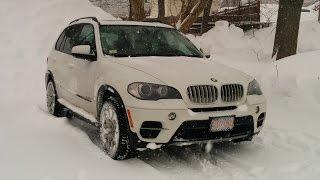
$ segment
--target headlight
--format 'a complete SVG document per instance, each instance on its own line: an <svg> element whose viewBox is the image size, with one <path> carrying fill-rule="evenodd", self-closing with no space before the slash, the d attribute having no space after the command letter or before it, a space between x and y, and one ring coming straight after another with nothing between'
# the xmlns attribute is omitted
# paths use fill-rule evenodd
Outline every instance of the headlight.
<svg viewBox="0 0 320 180"><path fill-rule="evenodd" d="M163 85L149 83L139 82L135 82L137 83L133 83L128 86L128 93L135 97L142 100L150 100L169 99L182 99L181 94L175 88Z"/></svg>
<svg viewBox="0 0 320 180"><path fill-rule="evenodd" d="M259 83L255 80L253 80L253 81L249 83L248 90L247 94L250 95L261 95L263 94L260 88Z"/></svg>

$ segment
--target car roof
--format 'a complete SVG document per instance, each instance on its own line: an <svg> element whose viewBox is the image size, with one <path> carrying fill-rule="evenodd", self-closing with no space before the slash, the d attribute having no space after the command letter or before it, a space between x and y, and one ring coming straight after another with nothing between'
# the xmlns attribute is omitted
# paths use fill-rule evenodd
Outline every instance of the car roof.
<svg viewBox="0 0 320 180"><path fill-rule="evenodd" d="M123 25L140 26L147 26L160 27L169 28L173 28L172 26L165 24L157 22L146 22L130 21L114 20L103 20L99 22L102 24L100 25Z"/></svg>
<svg viewBox="0 0 320 180"><path fill-rule="evenodd" d="M134 21L116 20L100 20L97 22L101 25L120 25L137 26L146 26L157 27L170 28L172 29L175 28L169 25L157 22L144 22ZM75 24L82 23L87 22L85 23L95 21L89 18L88 19L84 19L78 20L71 22L71 24Z"/></svg>

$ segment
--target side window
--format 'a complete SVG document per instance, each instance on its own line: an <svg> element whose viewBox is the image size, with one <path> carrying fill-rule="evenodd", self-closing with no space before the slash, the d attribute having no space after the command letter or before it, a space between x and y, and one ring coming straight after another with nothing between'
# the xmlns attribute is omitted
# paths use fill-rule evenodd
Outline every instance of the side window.
<svg viewBox="0 0 320 180"><path fill-rule="evenodd" d="M76 45L90 45L91 51L92 54L96 53L96 47L95 40L94 29L93 25L89 24L84 24L77 43Z"/></svg>
<svg viewBox="0 0 320 180"><path fill-rule="evenodd" d="M60 46L60 48L64 53L71 54L71 51L72 47L76 46L79 38L79 36L81 32L83 25L79 24L76 25L68 27L65 32L64 44L62 48Z"/></svg>
<svg viewBox="0 0 320 180"><path fill-rule="evenodd" d="M65 30L64 30L59 37L57 41L55 46L55 50L60 51L61 49L60 48L62 43L65 36Z"/></svg>

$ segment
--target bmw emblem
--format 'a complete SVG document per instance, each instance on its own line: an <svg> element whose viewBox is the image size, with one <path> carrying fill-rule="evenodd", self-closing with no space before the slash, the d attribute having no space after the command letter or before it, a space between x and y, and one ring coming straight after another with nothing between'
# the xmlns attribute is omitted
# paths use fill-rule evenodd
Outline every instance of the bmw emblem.
<svg viewBox="0 0 320 180"><path fill-rule="evenodd" d="M211 81L216 82L218 82L218 80L214 78L211 78Z"/></svg>

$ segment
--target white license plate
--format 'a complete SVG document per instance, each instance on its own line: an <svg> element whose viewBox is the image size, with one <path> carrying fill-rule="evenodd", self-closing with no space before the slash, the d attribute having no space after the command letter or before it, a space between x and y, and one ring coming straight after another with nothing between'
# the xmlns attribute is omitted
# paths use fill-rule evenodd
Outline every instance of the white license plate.
<svg viewBox="0 0 320 180"><path fill-rule="evenodd" d="M225 131L229 131L233 129L234 125L234 117L219 117L215 118L209 118L211 119L210 130L213 132Z"/></svg>

